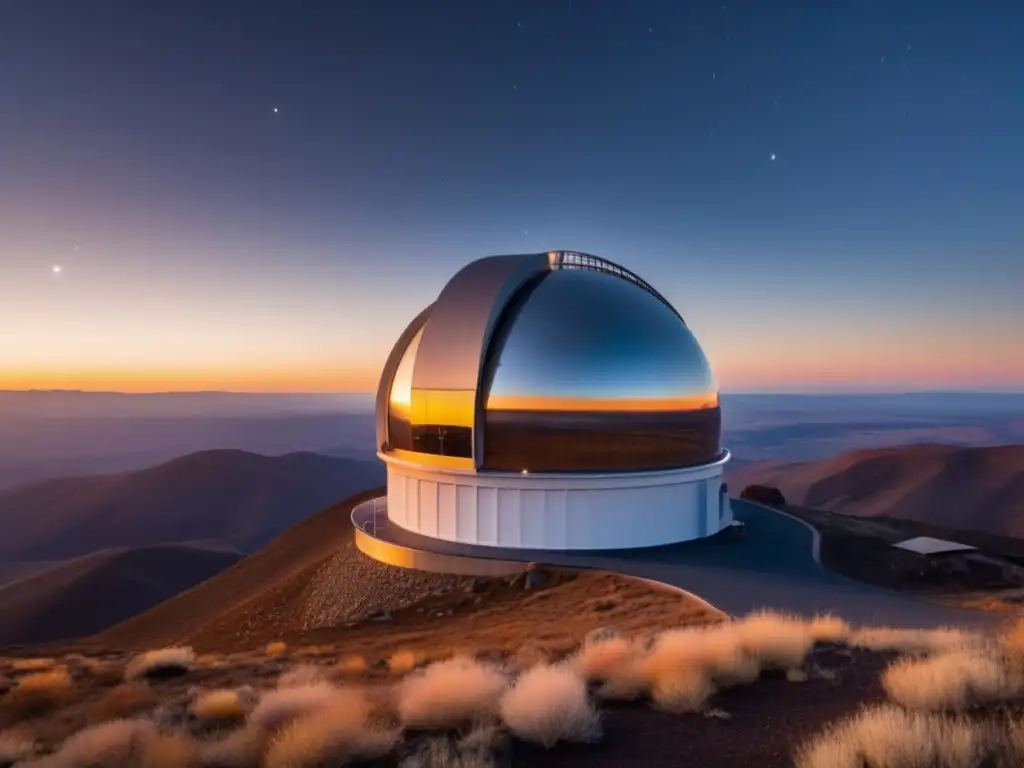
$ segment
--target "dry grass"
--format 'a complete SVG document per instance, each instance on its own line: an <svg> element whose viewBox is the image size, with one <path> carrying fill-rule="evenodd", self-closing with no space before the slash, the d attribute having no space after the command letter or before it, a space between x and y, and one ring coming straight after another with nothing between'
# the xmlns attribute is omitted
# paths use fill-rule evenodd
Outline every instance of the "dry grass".
<svg viewBox="0 0 1024 768"><path fill-rule="evenodd" d="M363 674L367 672L368 666L364 657L360 655L349 655L340 659L335 667L335 671L340 674Z"/></svg>
<svg viewBox="0 0 1024 768"><path fill-rule="evenodd" d="M155 691L147 685L139 683L124 683L103 693L92 706L90 714L95 721L100 722L116 719L122 719L145 713L155 708L159 703L159 698Z"/></svg>
<svg viewBox="0 0 1024 768"><path fill-rule="evenodd" d="M35 744L33 740L15 731L0 732L0 765L11 765L19 761L29 759L35 753Z"/></svg>
<svg viewBox="0 0 1024 768"><path fill-rule="evenodd" d="M272 641L265 646L265 654L272 656L280 656L286 653L288 649L287 643L280 641Z"/></svg>
<svg viewBox="0 0 1024 768"><path fill-rule="evenodd" d="M371 707L362 691L350 689L337 689L329 699L313 711L294 719L282 728L271 744L264 761L265 768L312 768L326 764L343 764L347 762L377 758L387 754L397 743L400 731L375 727L370 723Z"/></svg>
<svg viewBox="0 0 1024 768"><path fill-rule="evenodd" d="M311 664L300 664L288 670L279 676L276 683L277 688L299 687L311 685L316 683L325 682L327 678L327 670L322 667Z"/></svg>
<svg viewBox="0 0 1024 768"><path fill-rule="evenodd" d="M421 671L408 675L400 684L398 706L399 717L406 726L417 728L454 728L473 722L492 718L497 715L498 703L508 684L508 677L495 667L466 657L459 657L433 663Z"/></svg>
<svg viewBox="0 0 1024 768"><path fill-rule="evenodd" d="M421 654L408 650L403 649L392 654L387 661L387 666L390 672L394 674L406 674L412 671L422 662L423 658Z"/></svg>
<svg viewBox="0 0 1024 768"><path fill-rule="evenodd" d="M35 657L37 658L13 659L8 660L8 666L11 671L24 673L29 672L39 672L49 670L56 666L57 662L55 659L46 657Z"/></svg>
<svg viewBox="0 0 1024 768"><path fill-rule="evenodd" d="M42 714L54 708L67 698L73 689L72 681L66 668L58 667L48 671L28 673L17 679L15 687L6 694L2 700L3 709L17 719Z"/></svg>
<svg viewBox="0 0 1024 768"><path fill-rule="evenodd" d="M215 689L198 693L189 706L189 711L193 716L206 721L228 721L244 719L253 707L253 697L247 696L235 689Z"/></svg>
<svg viewBox="0 0 1024 768"><path fill-rule="evenodd" d="M422 741L416 750L404 758L398 768L496 768L493 755L500 747L503 740L503 733L497 727L483 726L473 730L461 739L454 739L447 735L430 737Z"/></svg>
<svg viewBox="0 0 1024 768"><path fill-rule="evenodd" d="M891 700L909 709L926 711L961 710L1019 698L1024 690L1024 680L1019 673L1008 666L998 653L992 651L986 652L976 649L959 649L923 658L902 658L890 665L883 675L883 687Z"/></svg>
<svg viewBox="0 0 1024 768"><path fill-rule="evenodd" d="M862 628L852 631L846 640L849 645L876 651L892 651L908 654L921 655L977 646L983 642L979 635L959 628L949 627L931 630L907 629L896 629L884 627L877 628Z"/></svg>
<svg viewBox="0 0 1024 768"><path fill-rule="evenodd" d="M598 683L596 694L600 699L629 701L641 698L649 693L650 686L645 667L645 651L641 643L633 639L617 636L609 636L587 642L570 661L576 671L587 683Z"/></svg>
<svg viewBox="0 0 1024 768"><path fill-rule="evenodd" d="M52 763L56 766L72 768L98 766L122 766L129 765L134 753L145 738L154 738L157 734L156 726L150 721L143 719L119 719L84 729L67 739L54 756Z"/></svg>
<svg viewBox="0 0 1024 768"><path fill-rule="evenodd" d="M194 665L195 655L191 647L170 647L140 653L129 662L124 671L124 679L130 681L145 678L163 678L181 675L190 671Z"/></svg>
<svg viewBox="0 0 1024 768"><path fill-rule="evenodd" d="M587 742L600 739L601 731L599 716L588 697L586 686L568 665L543 665L531 668L523 673L501 698L499 706L502 720L518 738L550 748L560 741Z"/></svg>
<svg viewBox="0 0 1024 768"><path fill-rule="evenodd" d="M733 623L731 629L735 635L738 648L756 659L762 668L776 668L786 670L799 668L815 643L815 638L812 632L812 624L804 620L769 611L753 613ZM819 633L823 633L832 627L823 619L817 626Z"/></svg>
<svg viewBox="0 0 1024 768"><path fill-rule="evenodd" d="M852 630L848 623L844 620L831 614L822 614L814 617L810 620L808 629L812 639L815 643L838 643L845 642Z"/></svg>
<svg viewBox="0 0 1024 768"><path fill-rule="evenodd" d="M1005 740L991 727L964 720L904 710L896 707L882 706L863 710L852 718L828 729L798 751L795 761L796 768L980 768L986 759L998 758L1005 750Z"/></svg>
<svg viewBox="0 0 1024 768"><path fill-rule="evenodd" d="M276 731L294 719L308 715L332 704L335 696L339 694L339 689L324 683L279 689L265 693L250 715L250 723L265 731Z"/></svg>
<svg viewBox="0 0 1024 768"><path fill-rule="evenodd" d="M225 737L204 742L199 745L199 762L203 767L230 768L250 768L261 765L262 760L270 745L273 734L253 724L249 724L231 732Z"/></svg>

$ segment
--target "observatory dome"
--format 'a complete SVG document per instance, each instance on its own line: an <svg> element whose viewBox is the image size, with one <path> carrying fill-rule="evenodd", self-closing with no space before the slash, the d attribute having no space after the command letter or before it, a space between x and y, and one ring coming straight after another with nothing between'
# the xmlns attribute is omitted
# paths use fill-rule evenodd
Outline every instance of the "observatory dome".
<svg viewBox="0 0 1024 768"><path fill-rule="evenodd" d="M531 473L632 472L690 467L717 461L722 456L717 385L705 355L684 320L668 301L638 276L611 262L574 251L543 254L489 257L469 264L453 277L436 300L413 320L397 343L383 371L377 398L377 434L380 451L413 463L481 471Z"/></svg>

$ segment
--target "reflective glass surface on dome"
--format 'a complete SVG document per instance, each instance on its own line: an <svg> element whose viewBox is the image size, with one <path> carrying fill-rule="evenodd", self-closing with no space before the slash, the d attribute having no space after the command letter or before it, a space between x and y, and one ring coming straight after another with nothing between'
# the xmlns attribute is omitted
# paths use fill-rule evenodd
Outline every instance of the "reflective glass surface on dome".
<svg viewBox="0 0 1024 768"><path fill-rule="evenodd" d="M482 469L513 471L633 471L687 466L714 461L721 453L717 386L706 357L687 326L667 304L636 284L605 272L557 268L538 277L510 302L497 326L486 357L480 395L484 433Z"/></svg>

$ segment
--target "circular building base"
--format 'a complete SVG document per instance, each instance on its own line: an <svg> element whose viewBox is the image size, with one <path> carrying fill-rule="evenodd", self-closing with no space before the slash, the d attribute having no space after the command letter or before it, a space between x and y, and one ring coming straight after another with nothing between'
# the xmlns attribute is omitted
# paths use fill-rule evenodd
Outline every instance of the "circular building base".
<svg viewBox="0 0 1024 768"><path fill-rule="evenodd" d="M418 466L384 453L380 456L387 464L387 516L390 523L420 535L452 542L499 547L547 550L593 550L649 547L709 537L728 527L733 520L721 473L729 456L726 451L717 462L673 470L609 474L513 473L479 472Z"/></svg>

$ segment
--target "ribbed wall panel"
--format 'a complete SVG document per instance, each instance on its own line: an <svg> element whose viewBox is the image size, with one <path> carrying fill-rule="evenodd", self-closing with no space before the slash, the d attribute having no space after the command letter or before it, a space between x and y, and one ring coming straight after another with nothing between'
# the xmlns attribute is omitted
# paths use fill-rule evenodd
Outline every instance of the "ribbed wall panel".
<svg viewBox="0 0 1024 768"><path fill-rule="evenodd" d="M406 467L396 462L388 465L388 517L395 524L430 537L476 544L542 549L605 549L649 546L694 539L713 534L732 521L727 498L721 491L721 467L704 467L673 472L610 476L532 476L475 474Z"/></svg>

